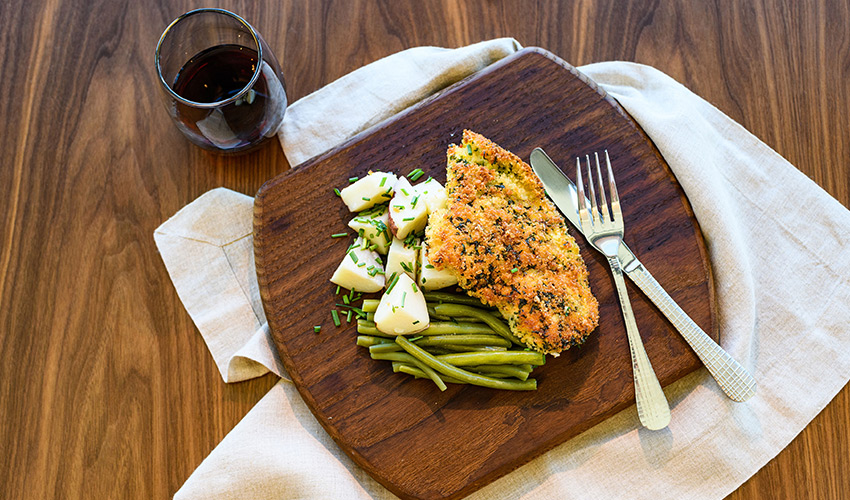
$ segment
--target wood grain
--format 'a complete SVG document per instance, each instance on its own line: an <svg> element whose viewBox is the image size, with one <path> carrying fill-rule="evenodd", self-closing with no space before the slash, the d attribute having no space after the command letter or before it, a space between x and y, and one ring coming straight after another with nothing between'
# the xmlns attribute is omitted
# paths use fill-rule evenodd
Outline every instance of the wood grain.
<svg viewBox="0 0 850 500"><path fill-rule="evenodd" d="M159 102L151 54L162 28L181 12L209 4L196 0L139 0L132 2L65 0L0 1L0 148L0 343L0 498L167 498L275 381L270 377L230 386L223 384L202 341L175 294L152 241L152 231L169 216L207 190L221 185L252 195L264 181L289 168L277 144L238 158L215 157L192 147L175 132ZM523 44L545 47L575 65L618 58L653 65L680 81L746 127L844 204L850 206L850 133L846 124L850 101L850 3L838 0L737 0L698 2L620 1L615 0L524 2L509 0L278 1L222 0L215 5L241 13L259 28L282 62L292 101L362 65L403 48L420 45L457 46L499 36L514 36ZM785 498L842 499L850 489L850 389L846 388L777 458L730 496L733 500Z"/></svg>
<svg viewBox="0 0 850 500"><path fill-rule="evenodd" d="M445 183L445 151L449 142L459 142L463 128L474 129L525 159L534 146L544 146L556 158L568 159L583 152L607 149L614 158L626 225L632 229L631 247L667 290L705 331L713 332L714 291L701 233L684 195L654 146L617 103L588 84L584 75L543 49L526 48L304 165L270 180L260 189L255 202L255 259L265 311L283 362L307 405L340 447L374 477L402 498L461 498L635 402L632 367L619 304L605 258L577 238L588 268L590 287L599 302L600 324L588 342L535 370L539 390L522 393L455 386L441 394L429 381L415 381L391 372L387 363L376 363L354 344L356 322L336 329L329 312L340 301L328 279L352 240L320 237L344 231L351 215L332 190L345 185L351 175L364 176L368 170L392 171L402 176L417 168ZM632 307L658 378L665 385L702 366L682 338L640 292L631 285ZM407 466L407 456L416 456L418 467ZM315 335L312 325L321 325L323 334Z"/></svg>

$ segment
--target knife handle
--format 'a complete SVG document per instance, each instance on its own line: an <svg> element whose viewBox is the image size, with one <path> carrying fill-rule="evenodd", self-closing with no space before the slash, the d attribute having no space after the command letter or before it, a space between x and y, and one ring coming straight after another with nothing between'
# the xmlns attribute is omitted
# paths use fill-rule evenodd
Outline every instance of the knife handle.
<svg viewBox="0 0 850 500"><path fill-rule="evenodd" d="M673 324L691 347L724 392L733 400L739 402L746 401L755 394L756 382L750 373L715 342L690 318L643 266L640 265L627 273L634 282L652 301Z"/></svg>

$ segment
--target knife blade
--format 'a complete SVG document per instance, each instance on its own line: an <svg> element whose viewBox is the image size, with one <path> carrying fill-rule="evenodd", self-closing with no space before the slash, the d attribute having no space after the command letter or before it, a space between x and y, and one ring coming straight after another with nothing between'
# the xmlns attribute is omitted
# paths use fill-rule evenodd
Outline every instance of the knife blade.
<svg viewBox="0 0 850 500"><path fill-rule="evenodd" d="M645 268L625 243L621 243L618 254L622 270L671 322L692 348L722 389L733 401L744 402L755 394L756 382L749 372L707 335L681 308ZM530 158L531 167L541 180L548 196L578 231L583 233L578 212L578 192L574 184L540 147L532 151Z"/></svg>

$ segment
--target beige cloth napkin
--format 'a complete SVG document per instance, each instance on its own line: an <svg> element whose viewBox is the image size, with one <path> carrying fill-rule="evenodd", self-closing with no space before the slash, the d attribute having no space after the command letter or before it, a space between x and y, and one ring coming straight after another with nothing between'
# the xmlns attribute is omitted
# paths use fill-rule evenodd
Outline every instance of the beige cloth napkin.
<svg viewBox="0 0 850 500"><path fill-rule="evenodd" d="M850 379L850 236L850 212L810 180L726 115L654 68L623 62L607 62L578 68L614 97L632 114L655 142L686 191L707 240L715 280L722 345L751 370L759 383L758 395L743 405L729 401L703 369L665 388L673 411L669 429L653 433L640 429L633 406L473 494L471 498L584 498L691 499L722 498L750 477L792 440ZM258 369L245 358L281 373L270 340L262 341L262 309L257 307L250 250L250 198L217 189L196 200L157 230L157 243L180 296L201 331L223 373L245 378ZM289 381L282 380L247 414L174 495L179 499L210 498L392 498L391 494L350 461L321 428ZM405 88L375 90L388 59L402 62L409 50L363 68L292 105L286 119L303 123L284 125L280 139L292 164L327 150L343 138L373 124L398 109L393 99L404 94L411 103L440 87L442 77L454 82L461 75L451 69L456 53L479 61L465 67L467 72L515 50L519 45L507 38L454 51L432 48L414 49L417 61L440 60L440 64L412 64L398 83L434 82ZM355 116L315 112L335 107L336 100L363 102L363 107L350 109ZM272 351L252 358L244 353L259 345ZM220 234L228 224L241 229ZM221 340L232 334L240 340ZM335 129L327 138L321 131Z"/></svg>

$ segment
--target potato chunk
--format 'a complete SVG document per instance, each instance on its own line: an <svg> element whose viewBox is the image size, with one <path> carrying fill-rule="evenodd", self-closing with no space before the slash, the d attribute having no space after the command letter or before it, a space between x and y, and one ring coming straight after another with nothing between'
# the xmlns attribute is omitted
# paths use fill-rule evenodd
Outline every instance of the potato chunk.
<svg viewBox="0 0 850 500"><path fill-rule="evenodd" d="M416 333L428 327L430 321L425 298L421 290L407 274L401 274L390 284L391 288L383 295L375 312L374 318L377 329L385 334L396 335L404 335Z"/></svg>
<svg viewBox="0 0 850 500"><path fill-rule="evenodd" d="M397 178L395 174L382 172L373 172L358 180L340 191L340 197L351 212L358 212L367 209L377 204L386 202L393 197L393 186L397 183Z"/></svg>
<svg viewBox="0 0 850 500"><path fill-rule="evenodd" d="M377 260L378 256L377 252L368 249L369 245L363 238L358 237L355 242L356 246L348 251L334 273L330 281L344 288L368 293L380 291L385 286L385 279L382 266Z"/></svg>

